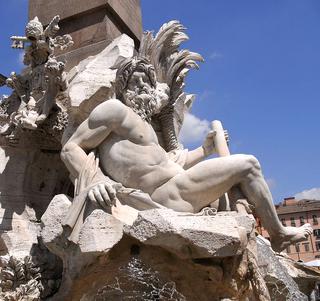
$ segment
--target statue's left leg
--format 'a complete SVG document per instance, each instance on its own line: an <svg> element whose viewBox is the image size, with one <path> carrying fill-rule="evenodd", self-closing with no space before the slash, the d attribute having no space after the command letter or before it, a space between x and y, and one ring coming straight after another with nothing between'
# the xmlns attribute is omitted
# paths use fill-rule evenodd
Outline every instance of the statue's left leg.
<svg viewBox="0 0 320 301"><path fill-rule="evenodd" d="M175 206L175 202L178 204L183 201L191 204L194 211L198 211L223 194L235 185L239 185L244 194L248 200L255 208L257 214L261 220L263 225L268 231L275 249L278 250L285 248L289 244L305 239L310 234L311 228L308 224L299 228L284 227L279 220L274 206L271 193L263 177L259 162L253 156L243 155L233 155L228 157L224 157L208 160L197 164L184 172L179 174L157 190L152 194L152 198L166 202L165 206L171 207Z"/></svg>

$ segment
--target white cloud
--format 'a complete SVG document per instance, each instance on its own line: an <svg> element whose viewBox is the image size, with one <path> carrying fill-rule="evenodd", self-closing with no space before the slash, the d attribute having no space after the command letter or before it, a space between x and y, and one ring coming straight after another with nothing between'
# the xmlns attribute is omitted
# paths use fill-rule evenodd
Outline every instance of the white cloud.
<svg viewBox="0 0 320 301"><path fill-rule="evenodd" d="M296 194L295 197L297 199L307 199L316 200L320 200L320 188L311 188L313 189L305 190Z"/></svg>
<svg viewBox="0 0 320 301"><path fill-rule="evenodd" d="M223 57L224 56L220 53L216 51L212 52L209 56L209 58L212 60L218 59Z"/></svg>
<svg viewBox="0 0 320 301"><path fill-rule="evenodd" d="M199 142L203 142L204 139L206 135L210 130L210 125L209 121L200 119L194 115L190 113L186 113L185 115L184 122L182 128L180 132L180 139L183 144Z"/></svg>

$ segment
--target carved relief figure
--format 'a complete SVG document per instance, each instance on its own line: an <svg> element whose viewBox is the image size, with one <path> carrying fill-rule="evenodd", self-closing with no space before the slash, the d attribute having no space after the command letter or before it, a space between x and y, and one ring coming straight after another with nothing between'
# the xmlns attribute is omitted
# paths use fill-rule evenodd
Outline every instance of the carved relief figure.
<svg viewBox="0 0 320 301"><path fill-rule="evenodd" d="M24 128L34 130L48 117L51 111L56 104L55 99L58 93L67 89L67 87L64 70L65 63L57 60L54 54L54 50L57 46L63 49L73 44L70 34L53 38L59 29L58 24L60 18L57 15L44 30L37 17L26 24L26 37L12 37L13 43L13 48L24 48L24 43L30 43L26 48L23 62L28 67L20 76L13 72L5 81L6 85L14 90L12 94L9 98L4 100L4 103L8 103L8 107L14 107L14 109L8 110L9 120L1 129L1 134L7 136L13 134L16 128ZM12 104L19 103L18 107Z"/></svg>
<svg viewBox="0 0 320 301"><path fill-rule="evenodd" d="M215 153L212 133L208 134L202 146L192 151L180 150L173 127L173 110L181 96L186 103L187 96L182 93L183 79L188 69L195 66L195 60L201 59L198 55L185 51L177 51L179 38L184 38L181 25L173 22L165 25L154 40L149 33L145 35L139 57L135 57L123 63L117 72L116 87L116 98L103 102L94 109L86 120L82 123L62 149L61 157L74 179L79 179L88 167L85 163L90 160L90 152L94 151L100 163L95 168L96 181L91 181L87 193L88 199L107 208L116 204L117 196L117 187L111 185L112 181L119 183L123 186L141 191L149 195L154 203L178 211L196 213L231 189L242 198L246 198L250 204L254 206L256 213L269 233L274 250L282 250L288 245L305 239L312 231L310 225L306 224L299 228L283 226L277 216L270 191L263 177L258 160L254 156L241 154L205 160L208 156ZM159 138L154 128L154 123L166 121L166 125L162 126L163 136ZM135 207L134 201L129 205ZM170 45L173 48L169 54Z"/></svg>

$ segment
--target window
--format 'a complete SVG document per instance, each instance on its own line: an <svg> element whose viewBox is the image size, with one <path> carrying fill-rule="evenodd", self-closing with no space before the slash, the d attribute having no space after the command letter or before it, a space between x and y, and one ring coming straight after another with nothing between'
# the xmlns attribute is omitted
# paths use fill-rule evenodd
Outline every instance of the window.
<svg viewBox="0 0 320 301"><path fill-rule="evenodd" d="M316 250L319 251L320 251L320 241L317 241L315 242L316 246Z"/></svg>
<svg viewBox="0 0 320 301"><path fill-rule="evenodd" d="M310 251L309 247L309 243L303 243L304 248L305 252L309 252Z"/></svg>
<svg viewBox="0 0 320 301"><path fill-rule="evenodd" d="M313 225L318 225L318 220L316 215L312 215Z"/></svg>
<svg viewBox="0 0 320 301"><path fill-rule="evenodd" d="M313 235L320 238L320 229L314 229L313 231Z"/></svg>
<svg viewBox="0 0 320 301"><path fill-rule="evenodd" d="M301 215L299 218L300 222L300 225L304 225L305 224L304 219L303 215L302 217Z"/></svg>
<svg viewBox="0 0 320 301"><path fill-rule="evenodd" d="M281 218L281 222L283 226L286 226L286 222L285 218Z"/></svg>
<svg viewBox="0 0 320 301"><path fill-rule="evenodd" d="M296 226L295 220L294 217L290 217L291 225L292 226Z"/></svg>
<svg viewBox="0 0 320 301"><path fill-rule="evenodd" d="M301 252L300 251L300 247L298 243L296 245L295 243L295 248L297 253Z"/></svg>
<svg viewBox="0 0 320 301"><path fill-rule="evenodd" d="M289 245L286 249L287 254L290 254L291 252L290 247Z"/></svg>

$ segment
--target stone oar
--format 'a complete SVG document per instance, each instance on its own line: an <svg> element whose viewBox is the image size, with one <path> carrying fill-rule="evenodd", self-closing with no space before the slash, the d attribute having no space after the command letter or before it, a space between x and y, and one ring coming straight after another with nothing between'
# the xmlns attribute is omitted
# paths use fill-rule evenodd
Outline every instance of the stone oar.
<svg viewBox="0 0 320 301"><path fill-rule="evenodd" d="M230 200L234 206L232 210L236 209L239 212L245 214L252 213L247 200L243 197L241 192L241 198L237 190L237 186L230 189L233 193L229 196L227 192L219 198L219 206L214 202L210 205L213 207L218 207L218 211L231 211ZM230 156L230 153L224 130L221 122L217 120L212 122L212 127L214 134L213 138L215 147L217 152L220 157ZM231 195L233 196L231 200Z"/></svg>
<svg viewBox="0 0 320 301"><path fill-rule="evenodd" d="M222 124L219 120L214 120L212 123L212 129L214 133L213 139L215 148L217 152L217 154L221 157L230 156L230 153L225 134ZM227 193L226 193L219 198L219 204L217 204L218 202L216 201L211 204L212 207L218 207L217 209L220 211L229 211L230 209L230 203L229 198Z"/></svg>

